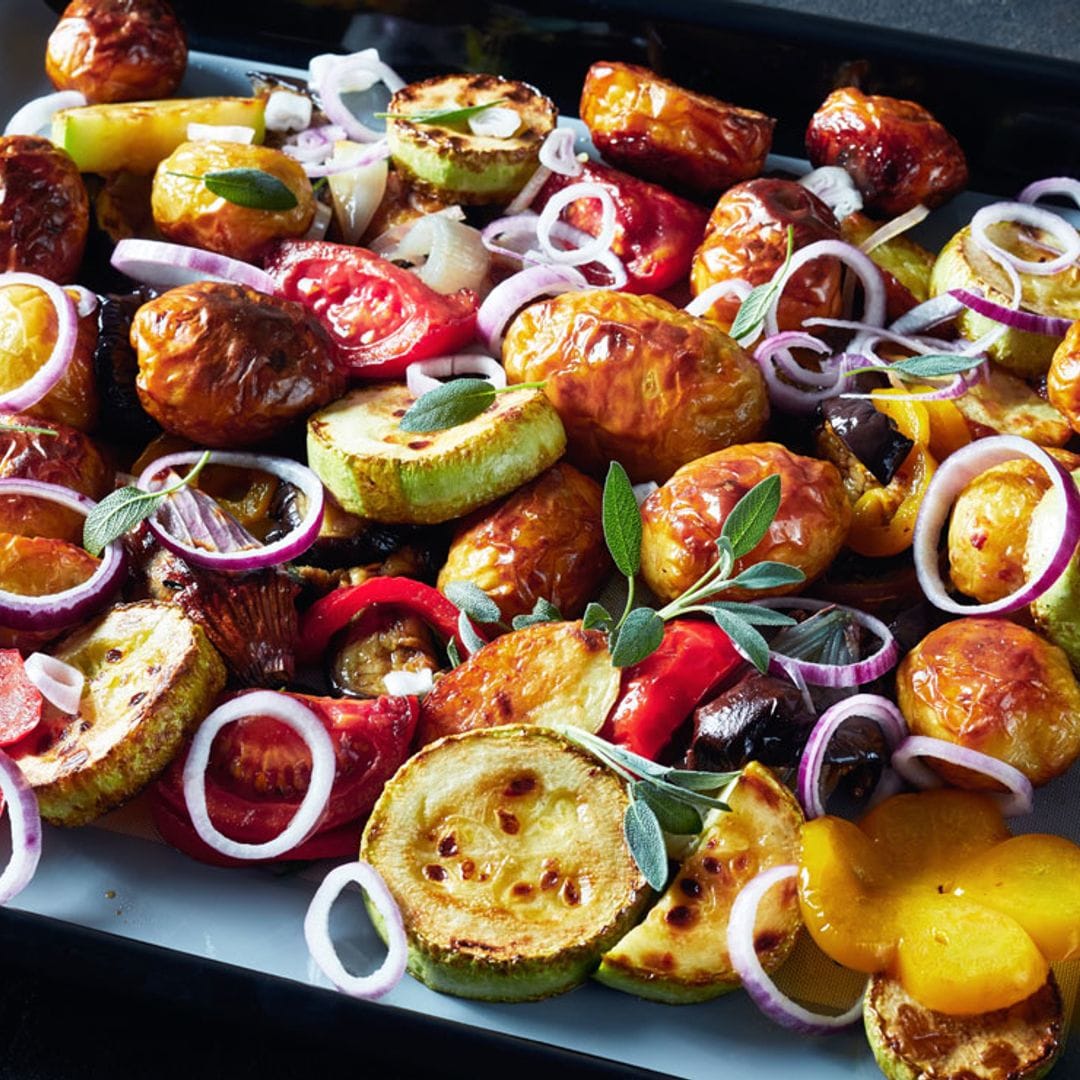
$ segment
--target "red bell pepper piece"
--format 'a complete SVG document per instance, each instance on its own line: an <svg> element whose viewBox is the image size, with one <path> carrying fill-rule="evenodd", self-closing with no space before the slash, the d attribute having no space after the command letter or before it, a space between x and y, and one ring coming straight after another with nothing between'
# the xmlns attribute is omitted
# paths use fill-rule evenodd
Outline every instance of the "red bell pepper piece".
<svg viewBox="0 0 1080 1080"><path fill-rule="evenodd" d="M0 649L0 746L6 746L16 742L36 728L41 721L43 706L43 696L26 674L24 662L17 649Z"/></svg>
<svg viewBox="0 0 1080 1080"><path fill-rule="evenodd" d="M640 755L655 760L684 720L706 695L717 688L744 662L725 632L712 622L693 620L675 620L665 625L663 639L658 649L641 662L624 670L620 697L608 722L612 730L612 741Z"/></svg>

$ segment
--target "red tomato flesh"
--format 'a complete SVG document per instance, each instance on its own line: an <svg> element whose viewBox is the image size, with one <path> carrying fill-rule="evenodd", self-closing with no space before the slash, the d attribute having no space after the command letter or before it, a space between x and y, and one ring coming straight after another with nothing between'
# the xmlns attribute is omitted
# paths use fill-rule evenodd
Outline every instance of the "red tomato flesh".
<svg viewBox="0 0 1080 1080"><path fill-rule="evenodd" d="M41 693L27 677L22 657L16 649L0 650L0 746L7 746L16 742L35 729L41 721L44 701Z"/></svg>

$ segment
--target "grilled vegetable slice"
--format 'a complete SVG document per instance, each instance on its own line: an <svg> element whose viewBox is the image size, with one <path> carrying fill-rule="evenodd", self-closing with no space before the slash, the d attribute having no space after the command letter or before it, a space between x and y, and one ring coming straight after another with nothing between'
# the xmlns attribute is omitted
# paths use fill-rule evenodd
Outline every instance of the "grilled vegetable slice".
<svg viewBox="0 0 1080 1080"><path fill-rule="evenodd" d="M373 520L390 523L434 524L461 516L517 488L553 464L565 449L565 433L556 411L541 391L525 390L499 394L494 404L474 420L447 430L420 434L401 431L397 423L415 400L403 384L378 384L361 387L309 418L307 444L309 465L346 510Z"/></svg>
<svg viewBox="0 0 1080 1080"><path fill-rule="evenodd" d="M625 845L622 826L628 798L618 776L552 731L535 727L506 726L450 737L420 751L397 772L377 802L364 833L360 855L380 872L401 909L409 944L408 971L434 989L465 997L501 1001L533 1000L567 990L583 981L598 959L635 922L651 892Z"/></svg>
<svg viewBox="0 0 1080 1080"><path fill-rule="evenodd" d="M732 966L726 944L728 919L737 894L757 873L772 866L797 861L802 812L791 793L764 767L753 761L745 767L727 799L732 811L713 816L669 887L645 919L604 956L594 978L607 985L641 997L676 1005L708 1000L739 987L740 981ZM794 880L789 887L764 898L756 925L755 945L766 971L779 967L793 947L801 923Z"/></svg>
<svg viewBox="0 0 1080 1080"><path fill-rule="evenodd" d="M873 977L864 1002L864 1021L868 1038L878 1064L888 1080L1000 1080L1038 1080L1049 1072L1064 1046L1062 997L1053 976L1033 995L1010 1008L968 1016L953 1016L927 1009L910 997L897 980L881 975Z"/></svg>
<svg viewBox="0 0 1080 1080"><path fill-rule="evenodd" d="M57 648L54 655L82 672L87 680L78 712L73 718L50 710L36 730L9 751L36 792L43 818L57 825L84 825L133 796L154 778L177 752L184 737L204 718L225 682L225 666L201 629L174 605L146 601L115 607L97 621L75 632Z"/></svg>

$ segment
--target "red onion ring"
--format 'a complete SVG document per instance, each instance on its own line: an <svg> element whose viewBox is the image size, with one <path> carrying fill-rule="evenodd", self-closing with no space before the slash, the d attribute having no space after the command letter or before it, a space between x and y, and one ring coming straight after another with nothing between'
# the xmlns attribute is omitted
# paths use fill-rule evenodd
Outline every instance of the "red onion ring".
<svg viewBox="0 0 1080 1080"><path fill-rule="evenodd" d="M125 564L124 552L119 542L115 540L105 548L101 561L89 579L71 588L42 596L26 596L0 589L0 625L17 630L45 631L63 629L73 625L105 605L122 583ZM2 478L0 482L0 497L11 494L45 499L85 516L97 505L94 501L63 486L28 479Z"/></svg>
<svg viewBox="0 0 1080 1080"><path fill-rule="evenodd" d="M1080 256L1080 234L1072 225L1059 215L1023 202L1000 202L982 208L973 216L970 227L972 239L978 247L1001 263L1012 267L1015 272L1042 276L1056 273L1068 267ZM1022 259L993 243L986 232L988 225L1008 221L1047 231L1059 241L1063 250L1057 258L1044 262Z"/></svg>
<svg viewBox="0 0 1080 1080"><path fill-rule="evenodd" d="M999 804L1002 814L1009 817L1031 813L1034 808L1034 791L1032 783L1025 774L1008 763L990 755L940 739L926 736L910 735L893 751L891 763L894 770L916 787L923 789L941 787L944 781L934 770L922 764L919 759L932 758L985 776L1005 786L1006 792L989 792Z"/></svg>
<svg viewBox="0 0 1080 1080"><path fill-rule="evenodd" d="M291 459L267 455L216 450L211 452L208 464L221 465L268 472L299 488L305 497L307 505L304 518L299 526L280 540L251 549L226 551L191 546L167 531L155 513L148 520L148 525L158 542L193 565L226 572L245 572L288 562L306 551L317 537L322 522L325 500L323 485L316 475L307 467ZM155 491L154 480L163 472L177 465L194 465L202 456L201 451L186 451L164 456L152 462L137 479L137 486L147 491Z"/></svg>
<svg viewBox="0 0 1080 1080"><path fill-rule="evenodd" d="M859 250L867 254L919 224L930 214L929 208L920 203L892 220L883 224L858 245Z"/></svg>
<svg viewBox="0 0 1080 1080"><path fill-rule="evenodd" d="M828 747L833 737L846 721L853 717L868 718L881 729L891 754L897 750L907 734L907 725L897 706L886 698L875 694L856 694L833 705L822 714L812 730L805 747L799 765L796 788L798 797L808 819L819 817L827 813L821 790L821 775ZM884 772L871 798L877 794L885 778Z"/></svg>
<svg viewBox="0 0 1080 1080"><path fill-rule="evenodd" d="M487 355L462 353L413 362L406 368L406 385L412 395L417 398L441 385L439 378L463 375L480 375L497 388L503 388L507 385L505 369L495 360Z"/></svg>
<svg viewBox="0 0 1080 1080"><path fill-rule="evenodd" d="M752 601L755 605L775 609L789 608L799 610L818 611L826 608L842 610L850 614L854 621L882 640L878 650L870 656L849 665L833 665L806 661L770 651L770 670L787 675L789 667L797 670L809 685L836 689L857 686L871 681L892 670L899 658L899 648L892 634L884 623L872 616L853 607L804 597L770 597Z"/></svg>
<svg viewBox="0 0 1080 1080"><path fill-rule="evenodd" d="M17 764L4 752L0 750L0 793L7 808L10 822L12 851L10 859L0 876L0 906L7 904L29 884L34 875L40 858L42 845L42 830L39 810L35 794Z"/></svg>
<svg viewBox="0 0 1080 1080"><path fill-rule="evenodd" d="M12 116L4 130L4 135L36 135L50 124L55 113L64 109L87 106L87 98L81 92L68 90L49 94L36 98L24 105Z"/></svg>
<svg viewBox="0 0 1080 1080"><path fill-rule="evenodd" d="M810 415L820 402L838 395L842 386L843 371L863 365L864 358L842 354L824 361L822 372L814 372L799 365L790 354L789 348L802 347L824 354L831 352L829 346L812 335L791 331L775 334L765 339L755 350L753 355L761 370L769 393L770 403L780 410L795 415Z"/></svg>
<svg viewBox="0 0 1080 1080"><path fill-rule="evenodd" d="M727 947L732 964L749 996L765 1015L787 1029L806 1035L832 1034L857 1024L862 1016L862 996L848 1011L836 1016L813 1013L782 993L761 966L754 943L756 917L762 898L775 886L798 876L798 868L791 863L766 869L757 875L740 890L733 904L727 930Z"/></svg>
<svg viewBox="0 0 1080 1080"><path fill-rule="evenodd" d="M1017 196L1017 202L1024 203L1034 203L1045 197L1055 195L1071 198L1080 208L1080 180L1070 177L1051 177L1034 182L1025 187Z"/></svg>
<svg viewBox="0 0 1080 1080"><path fill-rule="evenodd" d="M754 287L743 279L733 279L715 283L705 289L686 305L683 310L688 314L697 317L705 317L717 301L726 296L733 296L741 301L745 300Z"/></svg>
<svg viewBox="0 0 1080 1080"><path fill-rule="evenodd" d="M193 826L202 841L227 857L246 860L271 859L280 856L306 840L316 829L328 803L336 773L336 759L333 742L319 718L311 709L295 698L269 690L256 690L235 697L214 709L198 728L189 748L183 771L183 788L185 804ZM304 740L311 754L312 764L308 789L288 826L275 839L259 844L244 843L227 838L211 823L206 800L205 775L208 766L213 742L219 731L229 723L249 716L268 716L286 725Z"/></svg>
<svg viewBox="0 0 1080 1080"><path fill-rule="evenodd" d="M277 295L277 284L271 276L253 265L201 249L159 241L128 238L118 242L111 257L111 265L136 281L156 288L167 289L204 280L209 280L241 285L269 295Z"/></svg>
<svg viewBox="0 0 1080 1080"><path fill-rule="evenodd" d="M838 222L863 208L863 199L849 173L839 166L823 166L813 170L798 179L798 183L809 190L829 206Z"/></svg>
<svg viewBox="0 0 1080 1080"><path fill-rule="evenodd" d="M371 144L366 153L350 156L346 160L330 161L325 161L318 163L302 163L306 175L311 178L328 177L366 167L386 159L390 156L389 144L385 138Z"/></svg>
<svg viewBox="0 0 1080 1080"><path fill-rule="evenodd" d="M552 174L552 170L541 164L536 170L514 198L507 206L505 211L507 216L515 216L524 212L529 208Z"/></svg>
<svg viewBox="0 0 1080 1080"><path fill-rule="evenodd" d="M19 272L0 273L0 288L11 285L20 285L36 288L43 292L54 307L57 317L56 339L49 355L33 375L19 386L0 395L0 413L26 411L43 399L56 385L64 375L74 355L77 338L78 324L75 302L65 290L48 279L36 274Z"/></svg>
<svg viewBox="0 0 1080 1080"><path fill-rule="evenodd" d="M964 306L984 317L1003 324L1008 327L1026 332L1062 338L1073 324L1071 319L1040 315L1004 306L966 289L957 288L949 290L949 294Z"/></svg>
<svg viewBox="0 0 1080 1080"><path fill-rule="evenodd" d="M1040 447L1026 439L1007 434L980 439L955 451L939 466L930 482L917 516L913 541L913 555L919 583L927 599L941 610L959 615L987 615L1008 613L1022 608L1043 594L1064 572L1080 539L1080 492L1068 471ZM1019 457L1028 457L1044 468L1064 503L1064 512L1060 517L1061 535L1050 546L1054 553L1042 570L1014 592L989 603L965 605L954 601L947 593L938 565L938 545L941 532L955 499L972 480L994 466Z"/></svg>
<svg viewBox="0 0 1080 1080"><path fill-rule="evenodd" d="M47 700L63 713L74 715L78 711L85 683L85 677L82 671L54 657L44 653L33 653L25 659L24 668L28 678L43 696Z"/></svg>
<svg viewBox="0 0 1080 1080"><path fill-rule="evenodd" d="M537 265L529 267L506 279L493 289L480 306L477 317L477 327L483 342L493 356L501 355L503 333L511 320L522 307L539 298L588 288L586 280L575 268L563 265Z"/></svg>
<svg viewBox="0 0 1080 1080"><path fill-rule="evenodd" d="M336 867L326 875L312 899L304 920L304 936L311 956L320 969L341 992L363 1000L372 1000L382 997L393 989L405 973L407 958L407 941L400 909L379 873L367 862L361 860ZM387 939L387 954L380 968L366 976L354 976L344 968L330 935L329 919L332 906L346 886L351 883L361 886L381 917L383 931Z"/></svg>

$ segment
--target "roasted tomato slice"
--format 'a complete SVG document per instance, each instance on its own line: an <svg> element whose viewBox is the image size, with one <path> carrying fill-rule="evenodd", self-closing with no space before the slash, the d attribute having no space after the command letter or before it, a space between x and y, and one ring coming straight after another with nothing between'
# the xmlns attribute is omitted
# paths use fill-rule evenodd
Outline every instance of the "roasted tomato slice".
<svg viewBox="0 0 1080 1080"><path fill-rule="evenodd" d="M362 248L317 241L282 241L272 249L265 268L277 281L285 297L302 303L321 321L334 340L341 367L350 375L375 378L399 377L413 361L455 352L471 342L476 332L477 293L464 289L446 297L433 291L414 274Z"/></svg>
<svg viewBox="0 0 1080 1080"><path fill-rule="evenodd" d="M17 741L37 727L41 720L43 707L43 696L27 676L22 658L16 649L0 649L0 746L7 746Z"/></svg>
<svg viewBox="0 0 1080 1080"><path fill-rule="evenodd" d="M215 741L206 778L207 803L211 820L222 833L241 842L263 843L280 834L291 820L308 786L311 758L301 738L276 720L256 716L243 719L225 728ZM293 695L320 716L335 745L338 772L317 836L367 815L386 782L405 759L418 717L416 698L386 697L373 700L332 699ZM175 759L156 786L156 796L185 821L189 822L183 795L183 771L185 756Z"/></svg>

